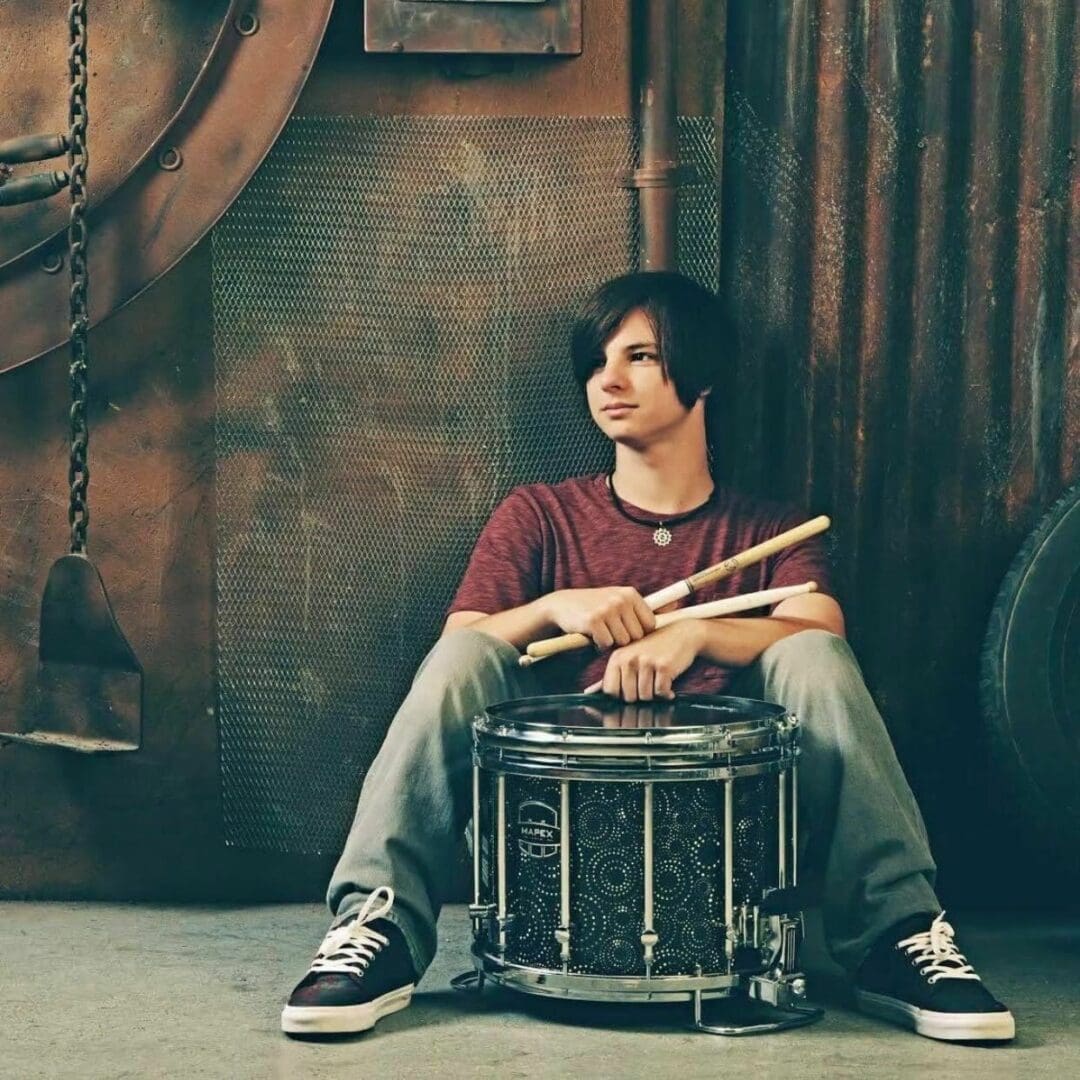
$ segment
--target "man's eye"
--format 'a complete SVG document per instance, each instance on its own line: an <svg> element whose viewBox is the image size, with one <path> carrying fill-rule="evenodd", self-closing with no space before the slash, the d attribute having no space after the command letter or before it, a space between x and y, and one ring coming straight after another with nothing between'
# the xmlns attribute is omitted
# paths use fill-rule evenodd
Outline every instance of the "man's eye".
<svg viewBox="0 0 1080 1080"><path fill-rule="evenodd" d="M631 360L655 360L656 358L655 354L645 351L636 351L631 354Z"/></svg>

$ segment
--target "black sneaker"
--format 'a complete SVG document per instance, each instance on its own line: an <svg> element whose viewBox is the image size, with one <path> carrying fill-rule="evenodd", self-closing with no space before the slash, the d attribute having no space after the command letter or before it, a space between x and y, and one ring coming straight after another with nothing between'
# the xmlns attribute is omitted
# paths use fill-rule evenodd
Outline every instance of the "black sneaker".
<svg viewBox="0 0 1080 1080"><path fill-rule="evenodd" d="M291 1035L361 1032L372 1028L378 1020L409 1005L417 979L401 929L382 917L390 912L394 898L393 889L383 886L373 892L356 915L330 930L325 937L307 974L292 992L281 1016L281 1030Z"/></svg>
<svg viewBox="0 0 1080 1080"><path fill-rule="evenodd" d="M903 922L873 948L856 975L855 999L862 1011L913 1029L923 1036L943 1040L1000 1041L1014 1038L1015 1022L1008 1008L989 993L953 941L954 931L942 913L936 916L918 914Z"/></svg>

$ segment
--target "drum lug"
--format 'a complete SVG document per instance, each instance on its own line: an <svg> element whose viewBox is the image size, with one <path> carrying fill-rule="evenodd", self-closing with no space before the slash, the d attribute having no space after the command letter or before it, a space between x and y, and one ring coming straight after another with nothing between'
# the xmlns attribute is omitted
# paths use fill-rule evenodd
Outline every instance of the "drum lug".
<svg viewBox="0 0 1080 1080"><path fill-rule="evenodd" d="M653 929L648 928L641 934L640 939L644 953L644 962L646 970L646 977L651 976L651 970L654 958L654 949L658 942L658 935Z"/></svg>
<svg viewBox="0 0 1080 1080"><path fill-rule="evenodd" d="M554 936L560 947L560 957L565 967L568 963L570 958L570 940L571 932L569 926L558 926L554 932Z"/></svg>
<svg viewBox="0 0 1080 1080"><path fill-rule="evenodd" d="M496 907L494 904L484 904L470 903L468 907L468 914L473 923L474 930L474 934L478 934L485 923L489 930L495 917Z"/></svg>
<svg viewBox="0 0 1080 1080"><path fill-rule="evenodd" d="M724 943L725 953L728 963L729 970L731 970L739 943L739 936L734 924L734 919L731 924L725 927L724 936Z"/></svg>
<svg viewBox="0 0 1080 1080"><path fill-rule="evenodd" d="M509 915L501 920L497 915L497 908L495 904L481 904L469 903L468 912L473 924L474 937L484 935L489 941L494 942L499 941L499 931L503 929L510 930L515 916Z"/></svg>
<svg viewBox="0 0 1080 1080"><path fill-rule="evenodd" d="M744 902L735 911L737 926L737 943L740 947L749 944L756 947L756 934L758 926L756 915L756 909Z"/></svg>

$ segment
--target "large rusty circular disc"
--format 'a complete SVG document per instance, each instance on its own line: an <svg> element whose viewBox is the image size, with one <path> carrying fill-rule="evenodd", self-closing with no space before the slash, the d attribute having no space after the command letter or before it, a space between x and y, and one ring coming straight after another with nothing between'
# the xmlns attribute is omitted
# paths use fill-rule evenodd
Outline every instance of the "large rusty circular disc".
<svg viewBox="0 0 1080 1080"><path fill-rule="evenodd" d="M199 4L163 4L156 0L134 0L120 4L89 4L88 69L91 322L95 324L139 293L181 258L207 232L241 190L279 134L307 78L326 27L333 0L262 0L256 5L226 0L207 0ZM67 191L46 200L0 210L0 373L62 345L68 336L68 269L48 272L66 252ZM5 0L0 7L0 139L67 130L67 5L43 5L34 0ZM67 167L63 158L16 166L16 176Z"/></svg>

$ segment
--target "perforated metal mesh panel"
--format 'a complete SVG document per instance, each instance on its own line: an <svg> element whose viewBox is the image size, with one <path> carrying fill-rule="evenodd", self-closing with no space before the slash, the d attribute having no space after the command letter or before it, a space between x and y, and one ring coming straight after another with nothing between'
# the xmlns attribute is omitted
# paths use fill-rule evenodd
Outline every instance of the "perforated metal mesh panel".
<svg viewBox="0 0 1080 1080"><path fill-rule="evenodd" d="M631 124L610 118L296 118L292 120L260 170L215 230L213 282L217 395L217 619L219 723L226 840L229 844L295 853L336 852L345 836L362 780L420 661L431 645L479 530L496 503L517 483L554 480L607 465L611 450L589 419L569 371L569 316L580 298L603 279L634 267L637 249L635 195L618 184L637 156ZM683 269L709 284L717 283L716 163L712 121L693 119L681 122L684 159L698 168L700 185L684 192L680 239Z"/></svg>

